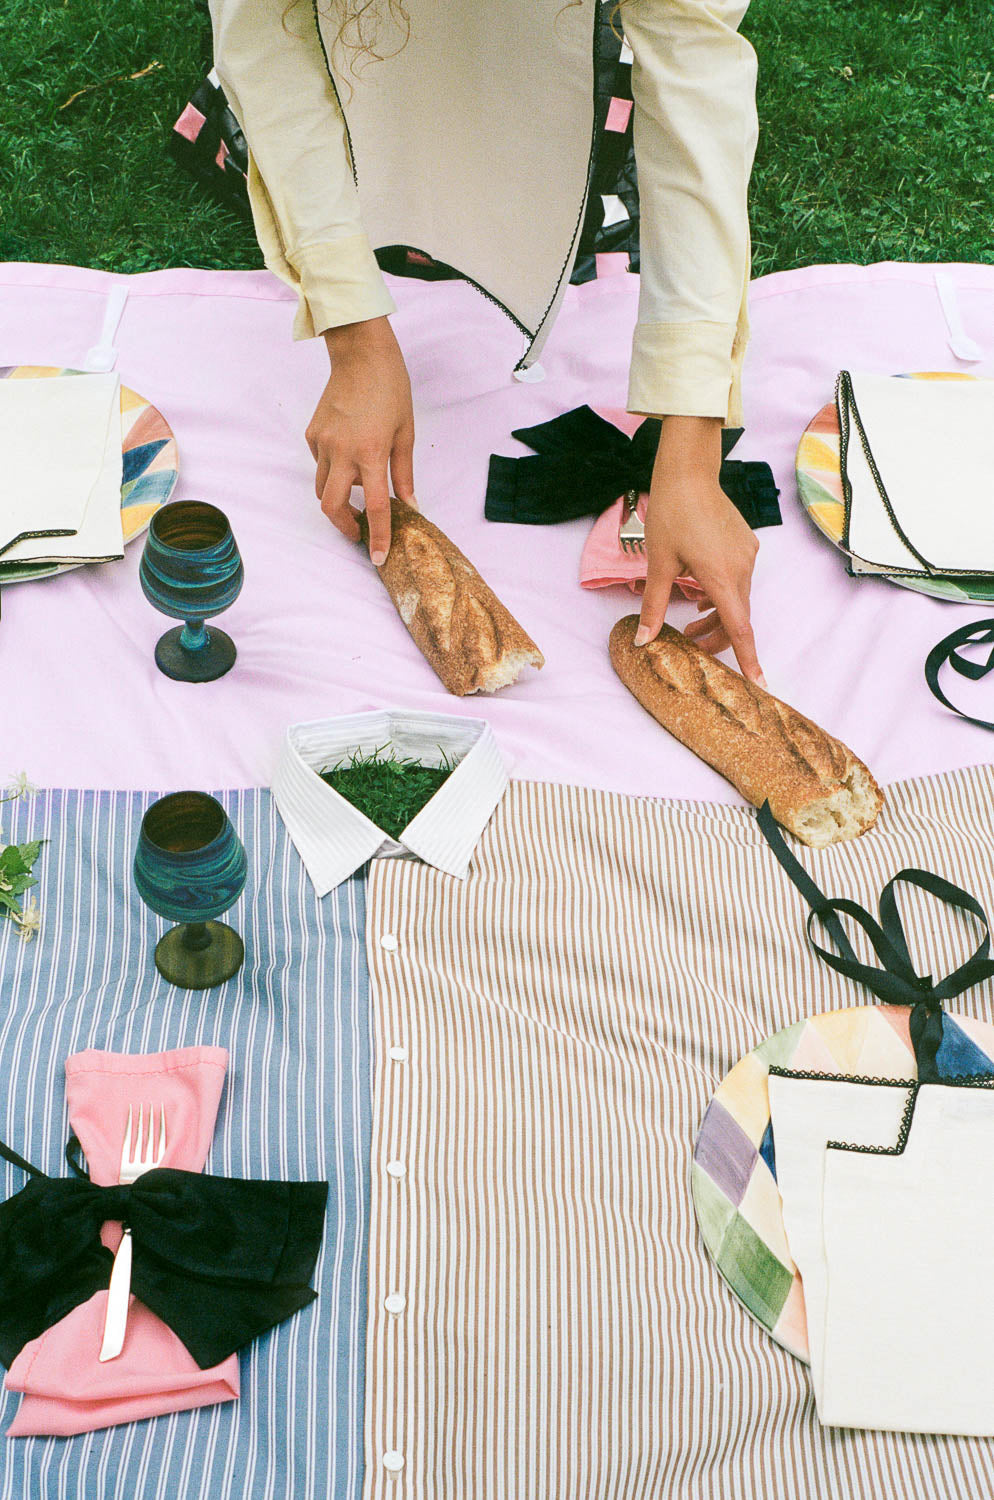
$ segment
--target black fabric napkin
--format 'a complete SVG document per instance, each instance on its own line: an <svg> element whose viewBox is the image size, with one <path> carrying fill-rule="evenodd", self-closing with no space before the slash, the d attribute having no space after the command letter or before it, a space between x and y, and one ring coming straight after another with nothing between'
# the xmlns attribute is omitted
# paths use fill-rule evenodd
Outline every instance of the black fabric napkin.
<svg viewBox="0 0 994 1500"><path fill-rule="evenodd" d="M484 514L491 521L543 525L600 514L627 490L649 491L661 426L659 418L646 418L631 438L585 404L545 423L513 431L512 436L532 448L537 456L515 458L491 454ZM735 461L727 457L744 430L727 428L722 430L722 462L718 478L721 488L753 529L780 524L779 492L768 464L760 461Z"/></svg>
<svg viewBox="0 0 994 1500"><path fill-rule="evenodd" d="M309 1283L321 1243L328 1187L326 1183L233 1179L167 1168L150 1169L129 1186L97 1186L85 1177L47 1177L0 1143L0 1155L32 1174L27 1186L0 1205L0 1360L8 1368L22 1347L108 1284L114 1257L99 1239L101 1224L118 1219L131 1227L133 1251L131 1286L135 1295L178 1335L200 1368L209 1368L316 1299Z"/></svg>

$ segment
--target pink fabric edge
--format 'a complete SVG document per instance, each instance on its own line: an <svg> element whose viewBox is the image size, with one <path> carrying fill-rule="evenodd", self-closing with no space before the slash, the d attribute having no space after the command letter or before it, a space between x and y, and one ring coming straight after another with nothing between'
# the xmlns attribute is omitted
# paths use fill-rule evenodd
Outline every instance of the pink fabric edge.
<svg viewBox="0 0 994 1500"><path fill-rule="evenodd" d="M85 1402L81 1404L76 1422L67 1415L64 1405L42 1397L32 1397L32 1405L26 1413L23 1403L5 1434L7 1438L42 1436L68 1437L176 1412L225 1403L239 1398L239 1391L227 1380L217 1380L190 1391L181 1406L165 1394L142 1403L140 1412L133 1400L121 1400L119 1414L105 1413L106 1420L100 1428L89 1426ZM31 1410L36 1420L31 1420Z"/></svg>
<svg viewBox="0 0 994 1500"><path fill-rule="evenodd" d="M165 1396L177 1399L177 1380L182 1379L186 1384L180 1397L217 1386L227 1389L231 1394L223 1399L237 1399L239 1394L240 1369L237 1352L231 1354L219 1364L212 1367L183 1369L165 1369L159 1381L145 1372L142 1379L148 1381L148 1387L138 1394L124 1393L92 1399L77 1399L50 1390L32 1391L29 1386L36 1364L51 1342L60 1338L58 1322L47 1329L18 1355L4 1381L5 1388L18 1394L29 1395L32 1403L37 1400L46 1402L51 1407L71 1408L79 1412L92 1411L109 1402L120 1408L124 1402L139 1403L145 1400L159 1401ZM167 1337L178 1344L176 1337L167 1327ZM137 1300L132 1294L129 1306L134 1306ZM29 1348L32 1352L26 1360L22 1356ZM102 1307L106 1308L106 1293L103 1293ZM182 1345L184 1358L190 1358ZM155 1317L146 1309L146 1316Z"/></svg>
<svg viewBox="0 0 994 1500"><path fill-rule="evenodd" d="M126 1054L90 1049L71 1055L65 1062L66 1075L74 1076L92 1072L134 1075L175 1071L195 1065L212 1065L227 1069L229 1054L225 1048L204 1045L178 1049L156 1054Z"/></svg>
<svg viewBox="0 0 994 1500"><path fill-rule="evenodd" d="M994 266L971 262L896 262L884 261L864 265L848 262L815 264L772 273L754 280L750 284L750 299L765 299L816 286L856 282L862 284L877 282L909 282L931 285L936 267L963 274L956 278L962 286L986 289L994 280Z"/></svg>
<svg viewBox="0 0 994 1500"><path fill-rule="evenodd" d="M937 265L956 273L962 287L989 288L994 282L994 267L971 262L883 262L863 266L853 263L821 263L772 273L751 281L750 299L765 299L816 286L853 282L867 283L895 281L930 283ZM194 295L243 297L252 299L296 303L296 293L267 270L214 270L191 268L172 268L126 276L130 296ZM0 263L0 285L29 285L105 294L111 283L121 281L121 274L59 263L10 262ZM595 280L567 288L567 298L584 301L614 290L606 284ZM384 276L388 286L409 279Z"/></svg>

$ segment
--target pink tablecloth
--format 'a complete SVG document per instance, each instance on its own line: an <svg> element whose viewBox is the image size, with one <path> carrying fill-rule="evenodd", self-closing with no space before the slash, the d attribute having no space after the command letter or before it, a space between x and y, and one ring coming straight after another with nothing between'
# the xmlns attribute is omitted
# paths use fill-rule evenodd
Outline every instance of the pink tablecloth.
<svg viewBox="0 0 994 1500"><path fill-rule="evenodd" d="M136 275L118 335L120 376L161 408L180 441L180 497L208 498L228 511L247 565L245 589L224 620L240 648L236 670L213 686L178 685L156 672L151 651L166 622L147 605L137 583L138 542L122 562L4 589L0 630L0 776L24 769L37 784L108 788L254 785L268 783L284 725L295 720L392 704L487 716L517 777L574 782L629 793L736 800L736 793L651 721L617 681L605 652L610 624L634 605L627 588L582 592L576 577L587 522L542 529L493 525L482 519L488 454L521 451L507 434L579 404L622 406L638 283L625 273L571 290L544 357L545 383L517 384L508 377L522 341L504 317L467 285L393 280L396 328L411 366L418 416L417 489L422 506L458 542L545 650L547 667L494 698L449 699L411 642L365 555L340 537L319 513L303 432L326 375L322 343L292 344L290 295L267 273L188 271ZM768 458L783 489L784 526L763 532L753 598L759 653L772 689L850 743L883 781L980 762L991 757L991 738L937 706L925 689L921 663L932 642L985 611L931 601L881 581L848 579L839 557L798 509L793 480L793 451L806 420L830 397L836 370L994 369L994 267L954 266L966 328L986 353L984 364L966 367L952 356L929 266L810 267L761 279L752 290L753 336L746 373L746 433L735 456ZM0 267L0 363L74 364L97 338L108 277L78 268L13 264ZM982 706L984 690L955 679L961 702ZM683 604L672 609L677 624L693 613Z"/></svg>

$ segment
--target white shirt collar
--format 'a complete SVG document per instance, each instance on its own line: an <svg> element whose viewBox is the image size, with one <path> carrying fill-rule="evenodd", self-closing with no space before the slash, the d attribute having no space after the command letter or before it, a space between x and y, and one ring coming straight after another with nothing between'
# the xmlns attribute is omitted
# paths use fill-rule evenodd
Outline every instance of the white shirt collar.
<svg viewBox="0 0 994 1500"><path fill-rule="evenodd" d="M320 897L325 895L374 856L414 856L455 878L465 878L475 846L508 784L508 776L492 731L486 720L403 710L382 710L308 722L289 726L272 785L277 808ZM325 782L318 773L346 759L354 751L370 752L390 745L400 757L414 757L426 764L440 764L440 751L458 764L432 798L395 841Z"/></svg>

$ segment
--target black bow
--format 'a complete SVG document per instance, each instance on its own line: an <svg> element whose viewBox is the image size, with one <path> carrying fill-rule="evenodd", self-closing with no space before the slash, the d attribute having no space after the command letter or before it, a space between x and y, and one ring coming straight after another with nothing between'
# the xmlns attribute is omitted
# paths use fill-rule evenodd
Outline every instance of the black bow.
<svg viewBox="0 0 994 1500"><path fill-rule="evenodd" d="M983 720L964 713L948 700L939 685L939 671L947 663L960 675L974 681L980 681L994 670L994 619L983 619L961 627L940 641L930 652L925 663L926 682L933 695L944 705L971 723L989 730L994 730L994 722ZM986 661L975 662L958 654L957 648L967 644L992 646Z"/></svg>
<svg viewBox="0 0 994 1500"><path fill-rule="evenodd" d="M200 1368L209 1368L316 1299L309 1285L323 1234L327 1183L232 1179L167 1168L149 1170L130 1186L99 1187L86 1178L49 1178L0 1143L0 1155L32 1174L27 1186L0 1205L0 1359L8 1368L22 1347L109 1283L113 1255L99 1240L100 1225L109 1220L128 1223L133 1239L132 1289L137 1297L177 1334Z"/></svg>
<svg viewBox="0 0 994 1500"><path fill-rule="evenodd" d="M585 405L542 424L513 431L512 436L531 447L538 456L518 458L491 455L484 515L488 520L541 525L600 513L628 490L649 491L661 426L659 418L646 418L631 438ZM744 429L722 430L722 462L718 478L721 487L752 528L780 524L779 493L768 464L756 461L740 462L726 458Z"/></svg>
<svg viewBox="0 0 994 1500"><path fill-rule="evenodd" d="M768 801L758 812L759 827L783 869L811 907L806 923L808 939L821 959L838 972L863 984L884 1003L911 1006L910 1031L920 1083L939 1082L937 1055L942 1039L942 1003L994 974L994 961L990 956L990 926L983 907L972 895L934 873L910 867L900 871L884 886L879 903L879 923L859 904L845 898L827 898L789 849L773 817ZM936 984L931 976L918 976L912 963L894 891L899 882L914 885L943 901L976 917L983 924L984 939L969 960ZM857 957L836 914L851 917L866 934L883 967L864 964ZM811 927L816 918L822 922L840 953L835 954L815 943Z"/></svg>

